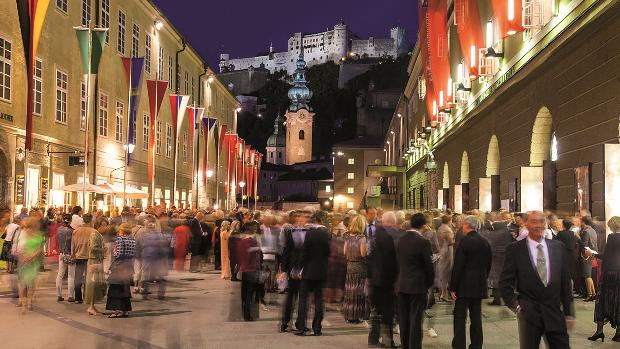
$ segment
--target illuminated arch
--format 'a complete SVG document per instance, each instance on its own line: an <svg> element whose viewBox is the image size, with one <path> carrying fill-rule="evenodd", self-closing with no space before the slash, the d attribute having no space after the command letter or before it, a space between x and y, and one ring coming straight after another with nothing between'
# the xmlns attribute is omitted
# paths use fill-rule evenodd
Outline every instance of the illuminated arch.
<svg viewBox="0 0 620 349"><path fill-rule="evenodd" d="M463 151L461 166L461 175L460 182L461 184L465 183L469 183L470 178L469 169L469 162L468 155L466 151Z"/></svg>
<svg viewBox="0 0 620 349"><path fill-rule="evenodd" d="M492 135L489 144L487 156L486 176L489 177L493 175L499 175L500 163L500 154L499 149L498 140L496 135Z"/></svg>
<svg viewBox="0 0 620 349"><path fill-rule="evenodd" d="M530 166L542 166L543 162L550 159L553 128L553 123L552 116L548 108L543 106L538 112L533 126L531 143L530 154Z"/></svg>
<svg viewBox="0 0 620 349"><path fill-rule="evenodd" d="M446 189L450 188L449 168L449 167L447 162L444 163L443 174L443 184L442 188Z"/></svg>

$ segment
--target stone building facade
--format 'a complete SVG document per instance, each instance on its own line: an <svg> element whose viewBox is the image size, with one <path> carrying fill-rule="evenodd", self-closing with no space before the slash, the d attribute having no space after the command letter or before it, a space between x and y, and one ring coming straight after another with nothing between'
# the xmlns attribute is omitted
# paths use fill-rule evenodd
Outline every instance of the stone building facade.
<svg viewBox="0 0 620 349"><path fill-rule="evenodd" d="M328 30L324 32L305 34L299 32L290 37L287 44L287 51L275 53L271 45L268 53L260 56L243 58L231 58L229 53L220 54L220 72L224 72L254 68L264 68L272 72L283 70L292 75L296 68L296 58L303 52L308 66L330 62L341 63L347 56L368 57L396 57L407 52L407 34L405 28L397 27L390 29L390 38L375 38L361 39L349 29L345 23L339 23L334 26L333 30Z"/></svg>
<svg viewBox="0 0 620 349"><path fill-rule="evenodd" d="M216 118L220 124L235 132L237 102L206 64L151 1L141 0L120 3L108 0L52 1L47 12L38 51L35 80L36 92L35 114L33 122L33 149L24 157L24 141L26 118L26 67L17 10L14 1L0 0L0 41L3 47L2 65L11 69L1 87L11 93L0 98L0 178L6 185L0 186L0 200L16 209L24 206L71 206L82 202L77 195L63 192L60 187L80 181L84 166L68 166L68 153L83 152L85 143L84 119L86 114L86 97L77 41L74 27L90 21L97 27L110 27L90 105L89 134L90 147L88 177L90 183L108 182L122 185L124 156L128 128L127 107L128 91L120 56L145 56L143 79L168 80L168 86L156 124L155 192L151 192L147 171L147 154L149 126L149 112L146 82L142 81L136 120L136 140L131 163L127 170L127 185L147 191L154 201L176 206L195 204L197 189L201 205L213 204L218 192L214 178L209 179L207 187L196 188L194 158L203 159L204 141L197 131L195 144L201 152L193 158L194 144L189 144L188 135L190 128L185 117L178 140L178 155L177 193L173 193L172 128L169 95L175 93L190 95L190 105L205 106L205 115ZM106 207L106 202L92 200L89 207ZM208 167L215 170L214 157L210 157ZM146 201L131 204L146 205ZM209 147L214 151L212 142Z"/></svg>
<svg viewBox="0 0 620 349"><path fill-rule="evenodd" d="M563 1L539 0L543 6L558 5L557 9L537 30L514 35L502 40L504 57L500 59L501 69L486 82L472 81L470 96L463 105L456 106L447 117L446 123L431 128L425 100L419 96L420 76L423 68L418 47L414 52L409 67L410 78L389 128L395 133L384 140L384 147L389 155L384 166L401 166L407 179L399 188L401 206L407 208L427 208L448 207L460 213L475 208L487 211L503 208L513 211L525 211L533 209L550 209L564 215L571 215L583 209L590 211L593 216L607 219L619 212L613 185L620 177L613 167L617 159L620 118L620 103L616 92L620 87L620 5L615 1ZM479 2L481 13L490 13L490 1ZM451 56L453 70L461 59ZM458 41L452 28L450 44Z"/></svg>

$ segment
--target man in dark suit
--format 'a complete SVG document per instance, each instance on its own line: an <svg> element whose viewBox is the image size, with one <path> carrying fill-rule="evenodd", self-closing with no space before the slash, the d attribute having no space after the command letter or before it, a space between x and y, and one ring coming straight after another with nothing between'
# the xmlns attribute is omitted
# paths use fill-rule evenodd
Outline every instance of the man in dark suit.
<svg viewBox="0 0 620 349"><path fill-rule="evenodd" d="M303 270L303 262L304 242L307 231L305 227L307 220L307 216L295 211L290 214L289 220L291 224L283 226L284 247L282 255L282 262L283 268L287 275L288 279L288 289L280 326L280 332L286 332L290 321L294 305L298 298L301 282L301 273Z"/></svg>
<svg viewBox="0 0 620 349"><path fill-rule="evenodd" d="M426 295L428 290L433 283L435 275L431 258L432 253L430 242L421 236L420 229L427 224L425 216L421 213L417 213L411 216L411 230L399 240L397 256L399 271L398 280L396 284L398 294L399 310L399 326L402 345L404 349L422 349L422 323L424 311L426 304Z"/></svg>
<svg viewBox="0 0 620 349"><path fill-rule="evenodd" d="M454 335L451 348L458 349L466 349L466 318L468 310L470 319L470 349L482 349L483 339L481 312L481 299L487 298L487 279L491 266L492 255L489 243L479 234L480 222L476 216L466 216L462 229L465 236L457 249L449 287L452 297L455 301L453 322L454 330Z"/></svg>
<svg viewBox="0 0 620 349"><path fill-rule="evenodd" d="M303 257L303 270L300 291L298 317L296 323L297 332L295 334L300 336L304 336L307 330L306 325L308 300L308 296L311 292L314 297L314 318L312 324L312 329L315 336L322 335L322 323L324 311L323 298L323 287L327 276L328 262L328 258L330 254L330 234L324 226L315 224L310 224L305 237Z"/></svg>
<svg viewBox="0 0 620 349"><path fill-rule="evenodd" d="M397 270L395 243L390 232L394 233L400 229L396 229L396 219L392 222L388 211L384 216L383 225L378 226L375 232L375 239L374 248L367 257L368 273L367 275L370 287L369 292L369 296L371 307L371 313L370 318L371 328L369 333L368 342L369 347L378 347L381 334L381 325L383 325L383 335L382 342L383 346L395 347L393 340L393 329L392 325L394 309L394 286Z"/></svg>
<svg viewBox="0 0 620 349"><path fill-rule="evenodd" d="M518 319L520 344L522 349L538 348L543 335L545 336L549 347L555 349L565 349L570 348L568 330L574 322L574 312L569 269L567 263L566 251L562 243L552 240L544 239L543 232L546 225L544 213L537 211L533 211L527 215L526 226L528 230L527 237L508 246L503 271L499 283L503 300L517 315Z"/></svg>
<svg viewBox="0 0 620 349"><path fill-rule="evenodd" d="M489 303L489 305L496 306L501 306L501 294L498 284L504 263L506 247L514 241L513 235L510 230L509 225L512 220L511 214L507 212L502 212L500 218L501 220L486 223L488 230L487 239L491 247L492 257L491 270L489 273L489 284L492 290L493 301Z"/></svg>

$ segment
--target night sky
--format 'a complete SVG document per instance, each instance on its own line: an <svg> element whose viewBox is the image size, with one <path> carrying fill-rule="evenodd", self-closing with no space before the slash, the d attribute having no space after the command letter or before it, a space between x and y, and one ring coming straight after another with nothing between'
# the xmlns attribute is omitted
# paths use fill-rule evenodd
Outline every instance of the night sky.
<svg viewBox="0 0 620 349"><path fill-rule="evenodd" d="M218 63L220 53L230 53L232 58L253 56L260 52L267 52L272 41L276 52L285 51L288 38L295 32L321 32L343 20L353 32L364 38L371 35L378 38L388 38L390 27L399 26L405 27L409 31L408 40L414 43L417 31L417 2L413 0L310 0L302 1L280 0L244 0L228 1L206 0L153 0L194 48L205 58L214 71L219 72Z"/></svg>

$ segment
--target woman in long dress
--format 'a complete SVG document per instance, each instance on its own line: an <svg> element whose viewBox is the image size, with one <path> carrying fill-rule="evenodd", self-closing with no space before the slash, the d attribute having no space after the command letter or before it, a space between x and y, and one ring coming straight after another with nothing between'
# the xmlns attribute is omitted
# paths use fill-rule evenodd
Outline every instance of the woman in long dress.
<svg viewBox="0 0 620 349"><path fill-rule="evenodd" d="M333 218L331 231L332 237L330 241L330 255L328 261L328 272L325 290L325 302L328 304L335 304L340 305L342 302L346 278L347 261L344 252L344 247L345 241L343 236L346 231L346 227L342 224L342 216L336 214Z"/></svg>
<svg viewBox="0 0 620 349"><path fill-rule="evenodd" d="M88 252L89 256L86 275L85 295L84 302L89 306L87 310L89 315L96 315L100 312L95 308L95 303L102 300L105 295L105 282L103 270L104 248L103 236L96 229L90 236Z"/></svg>
<svg viewBox="0 0 620 349"><path fill-rule="evenodd" d="M344 299L342 311L346 321L352 323L358 323L366 316L366 296L365 291L367 271L365 262L366 250L366 243L364 235L366 224L365 216L357 215L351 221L347 235L345 238L344 251L347 261L347 265L345 283Z"/></svg>
<svg viewBox="0 0 620 349"><path fill-rule="evenodd" d="M230 229L230 225L229 221L225 220L221 222L220 231L220 237L221 259L221 278L227 280L231 279L231 271L229 255L229 245Z"/></svg>
<svg viewBox="0 0 620 349"><path fill-rule="evenodd" d="M452 218L448 215L444 215L441 219L442 223L439 227L437 231L439 246L439 259L437 263L438 283L440 291L440 300L449 302L450 297L448 289L452 270L454 253L453 254L454 237L454 233L452 229Z"/></svg>
<svg viewBox="0 0 620 349"><path fill-rule="evenodd" d="M187 255L189 251L189 244L191 233L188 225L183 224L174 228L173 234L174 242L174 269L177 271L183 271Z"/></svg>
<svg viewBox="0 0 620 349"><path fill-rule="evenodd" d="M604 340L603 328L605 323L609 322L612 328L615 328L615 334L611 341L620 342L620 217L614 216L608 222L608 226L613 233L608 236L603 253L594 254L596 258L602 260L602 273L598 288L598 293L596 298L594 318L597 325L597 329L594 335L587 339L594 341L600 338ZM593 253L586 250L587 254Z"/></svg>
<svg viewBox="0 0 620 349"><path fill-rule="evenodd" d="M113 257L108 280L109 286L107 294L106 310L112 310L113 312L109 318L128 317L128 312L132 310L130 284L134 270L133 265L136 243L131 235L132 227L130 223L122 223L119 227L118 236L114 242L113 251Z"/></svg>

